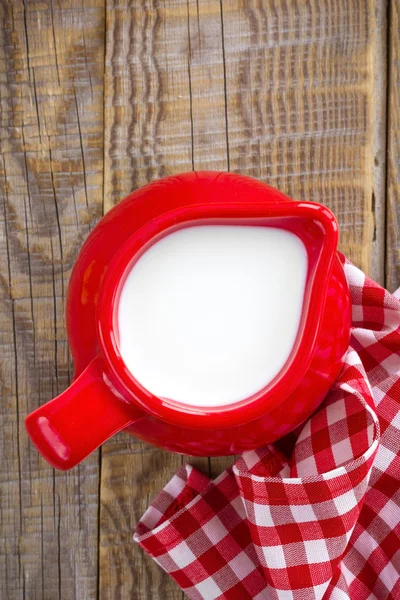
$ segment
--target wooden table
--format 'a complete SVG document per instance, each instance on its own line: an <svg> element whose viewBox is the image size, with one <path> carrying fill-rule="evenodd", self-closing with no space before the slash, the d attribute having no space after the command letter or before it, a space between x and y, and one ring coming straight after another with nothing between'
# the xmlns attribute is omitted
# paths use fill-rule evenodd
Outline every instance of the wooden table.
<svg viewBox="0 0 400 600"><path fill-rule="evenodd" d="M0 5L0 62L1 328L0 381L1 385L0 484L0 599L181 599L182 593L132 542L132 528L155 494L186 458L158 451L122 434L69 473L54 472L39 456L24 434L24 415L68 387L72 370L65 329L65 296L71 269L81 244L100 217L131 190L164 175L194 169L232 170L260 178L294 197L327 203L341 223L341 247L354 262L392 290L400 283L400 2L379 0L69 0L1 0ZM212 475L220 472L229 459L201 459L192 462Z"/></svg>

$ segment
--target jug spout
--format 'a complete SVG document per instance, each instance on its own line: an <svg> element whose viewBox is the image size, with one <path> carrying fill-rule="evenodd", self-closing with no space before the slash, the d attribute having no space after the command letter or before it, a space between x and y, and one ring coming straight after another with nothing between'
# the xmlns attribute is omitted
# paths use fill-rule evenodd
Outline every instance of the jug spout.
<svg viewBox="0 0 400 600"><path fill-rule="evenodd" d="M68 470L76 465L114 434L144 417L145 413L134 404L117 396L106 374L101 356L97 356L65 392L28 415L24 421L29 436L41 454L53 467L63 470Z"/></svg>

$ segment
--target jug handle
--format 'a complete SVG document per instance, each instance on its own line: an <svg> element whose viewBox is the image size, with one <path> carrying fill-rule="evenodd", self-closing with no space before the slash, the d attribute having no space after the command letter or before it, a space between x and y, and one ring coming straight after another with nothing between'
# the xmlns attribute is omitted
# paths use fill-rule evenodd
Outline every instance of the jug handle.
<svg viewBox="0 0 400 600"><path fill-rule="evenodd" d="M101 356L97 356L65 392L37 409L26 417L25 422L26 429L30 438L44 458L54 467L63 470L68 470L76 465L114 434L143 417L147 414L134 404L123 399L113 387L106 374Z"/></svg>

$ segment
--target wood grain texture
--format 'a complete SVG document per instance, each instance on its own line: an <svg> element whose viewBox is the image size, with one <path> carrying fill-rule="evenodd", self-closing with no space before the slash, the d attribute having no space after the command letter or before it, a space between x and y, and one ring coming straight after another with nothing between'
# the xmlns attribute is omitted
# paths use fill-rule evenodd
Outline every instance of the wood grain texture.
<svg viewBox="0 0 400 600"><path fill-rule="evenodd" d="M387 161L388 165L387 176L387 251L386 274L386 284L388 289L393 291L400 286L400 8L399 3L392 1L390 5L389 16L390 20L388 57L389 61L389 69L388 73L389 81L388 114L388 146Z"/></svg>
<svg viewBox="0 0 400 600"><path fill-rule="evenodd" d="M0 290L1 395L0 478L0 597L6 599L70 599L95 598L97 593L98 485L98 456L94 455L77 469L66 474L56 472L45 463L28 441L23 425L24 415L67 388L72 372L66 337L64 311L65 292L71 268L82 241L101 214L103 178L103 89L104 47L104 7L100 0L91 2L46 0L25 2L3 0L0 4L0 144L1 150L0 173L1 213L0 255L1 267Z"/></svg>
<svg viewBox="0 0 400 600"><path fill-rule="evenodd" d="M373 45L374 15L372 3L364 0L342 3L330 0L324 2L263 0L246 3L233 0L224 4L224 44L225 48L228 110L227 114L231 169L252 175L265 180L294 198L315 200L326 204L335 212L341 227L341 249L358 265L369 271L372 234L372 125Z"/></svg>

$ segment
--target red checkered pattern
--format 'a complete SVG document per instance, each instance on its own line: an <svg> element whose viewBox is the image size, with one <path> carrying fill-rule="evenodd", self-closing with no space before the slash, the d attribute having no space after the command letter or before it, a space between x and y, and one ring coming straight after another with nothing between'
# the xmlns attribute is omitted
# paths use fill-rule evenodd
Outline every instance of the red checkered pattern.
<svg viewBox="0 0 400 600"><path fill-rule="evenodd" d="M345 269L351 292L353 307L353 325L351 341L340 376L318 411L292 435L276 444L243 455L233 466L214 481L187 465L180 470L154 501L137 526L135 539L193 600L265 600L304 600L321 599L344 600L400 600L400 299L380 287L347 261Z"/></svg>

